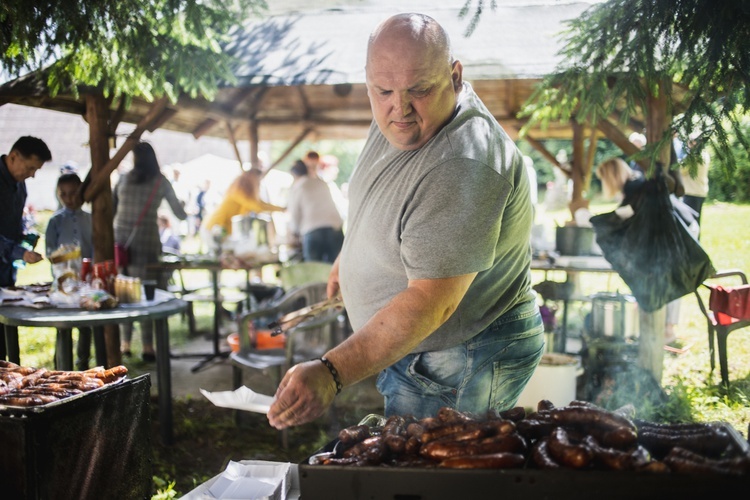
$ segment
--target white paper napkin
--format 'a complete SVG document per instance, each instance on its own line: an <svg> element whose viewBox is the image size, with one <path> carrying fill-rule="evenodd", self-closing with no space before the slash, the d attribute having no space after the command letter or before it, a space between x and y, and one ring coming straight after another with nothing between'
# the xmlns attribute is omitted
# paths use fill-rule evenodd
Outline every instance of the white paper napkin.
<svg viewBox="0 0 750 500"><path fill-rule="evenodd" d="M274 397L257 393L245 386L243 386L234 391L210 392L200 388L201 393L215 405L221 407L237 409L261 413L266 414L269 410L271 405L275 399Z"/></svg>

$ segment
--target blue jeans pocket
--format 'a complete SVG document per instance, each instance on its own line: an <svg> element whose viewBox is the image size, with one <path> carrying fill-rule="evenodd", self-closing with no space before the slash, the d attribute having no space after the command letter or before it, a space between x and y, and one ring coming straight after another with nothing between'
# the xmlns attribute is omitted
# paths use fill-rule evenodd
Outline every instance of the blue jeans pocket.
<svg viewBox="0 0 750 500"><path fill-rule="evenodd" d="M512 408L516 403L535 370L543 354L543 346L538 351L521 358L500 360L493 362L492 386L491 384L490 403L490 407L501 411Z"/></svg>

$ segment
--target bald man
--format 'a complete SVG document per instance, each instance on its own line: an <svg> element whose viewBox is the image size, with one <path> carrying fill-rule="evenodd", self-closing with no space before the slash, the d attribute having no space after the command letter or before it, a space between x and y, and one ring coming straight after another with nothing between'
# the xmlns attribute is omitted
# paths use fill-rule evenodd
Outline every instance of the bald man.
<svg viewBox="0 0 750 500"><path fill-rule="evenodd" d="M422 14L400 14L386 20L371 33L367 49L366 82L374 120L349 185L349 222L342 251L335 263L328 282L329 296L341 292L355 333L320 359L298 364L284 376L268 416L270 424L279 429L307 422L323 414L341 389L378 373L377 388L384 397L385 415L411 414L419 418L435 414L443 405L478 414L512 408L541 358L544 346L542 322L530 281L532 206L523 156L462 76L462 64L452 56L449 38L437 21Z"/></svg>

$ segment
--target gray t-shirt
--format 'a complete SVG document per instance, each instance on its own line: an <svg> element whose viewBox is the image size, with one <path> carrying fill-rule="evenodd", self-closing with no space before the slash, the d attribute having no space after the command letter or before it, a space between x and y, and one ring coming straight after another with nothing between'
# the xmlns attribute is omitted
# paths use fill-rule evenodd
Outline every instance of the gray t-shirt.
<svg viewBox="0 0 750 500"><path fill-rule="evenodd" d="M478 334L496 319L516 305L533 299L530 282L532 208L528 180L521 153L466 82L458 100L455 117L421 149L403 152L391 146L374 123L349 184L349 222L340 260L340 277L342 292L352 326L357 330L397 294L405 289L409 279L438 279L475 272L479 273L452 317L412 352L439 350L454 346Z"/></svg>

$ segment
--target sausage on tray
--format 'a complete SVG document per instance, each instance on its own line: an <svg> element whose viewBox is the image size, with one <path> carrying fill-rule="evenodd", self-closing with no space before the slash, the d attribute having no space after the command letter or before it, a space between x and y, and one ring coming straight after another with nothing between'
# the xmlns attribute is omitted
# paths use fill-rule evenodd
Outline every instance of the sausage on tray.
<svg viewBox="0 0 750 500"><path fill-rule="evenodd" d="M550 455L548 444L548 438L546 437L536 441L532 447L532 461L539 469L556 469L560 468L560 464Z"/></svg>
<svg viewBox="0 0 750 500"><path fill-rule="evenodd" d="M589 447L583 444L575 444L570 441L567 431L561 427L556 427L549 436L548 445L550 451L550 455L559 463L564 466L579 469L586 467L590 464L593 458L593 452Z"/></svg>

